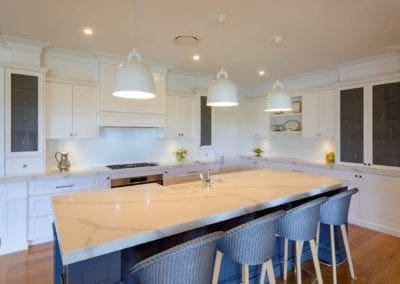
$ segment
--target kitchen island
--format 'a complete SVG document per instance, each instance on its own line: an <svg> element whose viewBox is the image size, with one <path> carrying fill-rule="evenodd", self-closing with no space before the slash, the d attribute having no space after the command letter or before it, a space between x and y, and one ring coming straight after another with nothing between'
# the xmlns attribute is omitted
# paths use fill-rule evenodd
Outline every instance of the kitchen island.
<svg viewBox="0 0 400 284"><path fill-rule="evenodd" d="M167 186L152 184L93 192L53 197L53 206L55 214L55 283L60 283L62 279L67 282L86 283L101 281L112 282L117 279L127 283L134 281L129 277L128 269L134 264L144 258L180 243L212 231L225 230L272 211L280 209L287 209L322 195L330 195L347 188L347 182L337 179L293 172L265 169L212 176L211 186L204 185L201 181ZM229 260L224 260L220 281L227 283L237 277L237 267L233 267Z"/></svg>

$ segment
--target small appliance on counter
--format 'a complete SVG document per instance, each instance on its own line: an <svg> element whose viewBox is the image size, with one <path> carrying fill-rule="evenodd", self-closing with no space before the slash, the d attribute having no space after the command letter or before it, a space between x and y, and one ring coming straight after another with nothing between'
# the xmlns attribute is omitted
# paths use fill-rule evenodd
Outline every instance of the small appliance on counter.
<svg viewBox="0 0 400 284"><path fill-rule="evenodd" d="M70 167L70 163L68 157L68 153L66 152L56 152L55 154L55 158L57 162L57 166L59 170L59 171L63 172L64 171L69 171Z"/></svg>

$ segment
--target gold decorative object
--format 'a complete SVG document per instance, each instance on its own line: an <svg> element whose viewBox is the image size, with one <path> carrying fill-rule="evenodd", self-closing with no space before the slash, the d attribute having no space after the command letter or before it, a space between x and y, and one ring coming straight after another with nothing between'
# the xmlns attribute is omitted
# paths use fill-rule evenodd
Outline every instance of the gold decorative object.
<svg viewBox="0 0 400 284"><path fill-rule="evenodd" d="M328 152L327 151L325 159L327 164L331 165L335 164L335 153L332 151Z"/></svg>
<svg viewBox="0 0 400 284"><path fill-rule="evenodd" d="M260 155L264 152L261 147L255 147L253 150L253 154L254 152L257 157L262 156Z"/></svg>
<svg viewBox="0 0 400 284"><path fill-rule="evenodd" d="M184 161L186 157L188 154L188 150L185 148L181 148L177 149L174 153L177 161L180 162Z"/></svg>

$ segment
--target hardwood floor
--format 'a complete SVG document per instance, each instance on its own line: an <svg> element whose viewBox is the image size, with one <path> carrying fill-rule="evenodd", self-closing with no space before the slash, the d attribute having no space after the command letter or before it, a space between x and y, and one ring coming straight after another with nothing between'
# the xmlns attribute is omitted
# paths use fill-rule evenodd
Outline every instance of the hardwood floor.
<svg viewBox="0 0 400 284"><path fill-rule="evenodd" d="M349 237L356 277L353 281L349 276L347 262L338 267L338 283L400 283L400 238L394 237L353 225L349 225ZM52 258L53 254L52 243L48 243L31 247L26 251L0 256L0 283L13 283L22 284L27 283L38 284L52 283ZM324 283L331 283L331 268L323 265L321 266ZM303 283L315 283L315 278L303 271ZM312 263L307 263L302 266L309 271L314 272ZM287 283L295 283L295 278L293 274L288 279ZM279 278L277 283L283 283Z"/></svg>

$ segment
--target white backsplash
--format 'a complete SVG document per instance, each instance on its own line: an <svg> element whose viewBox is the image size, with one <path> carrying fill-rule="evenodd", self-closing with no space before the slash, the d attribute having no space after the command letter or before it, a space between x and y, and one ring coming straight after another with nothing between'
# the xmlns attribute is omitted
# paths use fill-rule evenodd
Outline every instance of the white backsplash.
<svg viewBox="0 0 400 284"><path fill-rule="evenodd" d="M264 151L263 156L278 157L285 157L316 162L325 162L325 154L329 151L335 151L335 146L333 139L313 138L303 138L295 134L274 134L270 137L263 139L250 139L246 148L247 150L247 155L252 155L252 149L256 146L260 146Z"/></svg>
<svg viewBox="0 0 400 284"><path fill-rule="evenodd" d="M171 139L159 138L162 133L162 129L152 128L99 128L99 137L96 139L79 139L73 140L69 139L61 140L47 140L46 160L48 169L56 168L56 162L53 155L58 151L68 152L71 165L71 167L77 167L102 166L108 164L138 162L147 162L151 161L163 163L170 163L175 162L175 157L173 153L177 148L184 147L189 150L188 160L202 160L202 155L212 156L212 153L201 153L197 146L196 140L192 138L188 139L183 138Z"/></svg>

